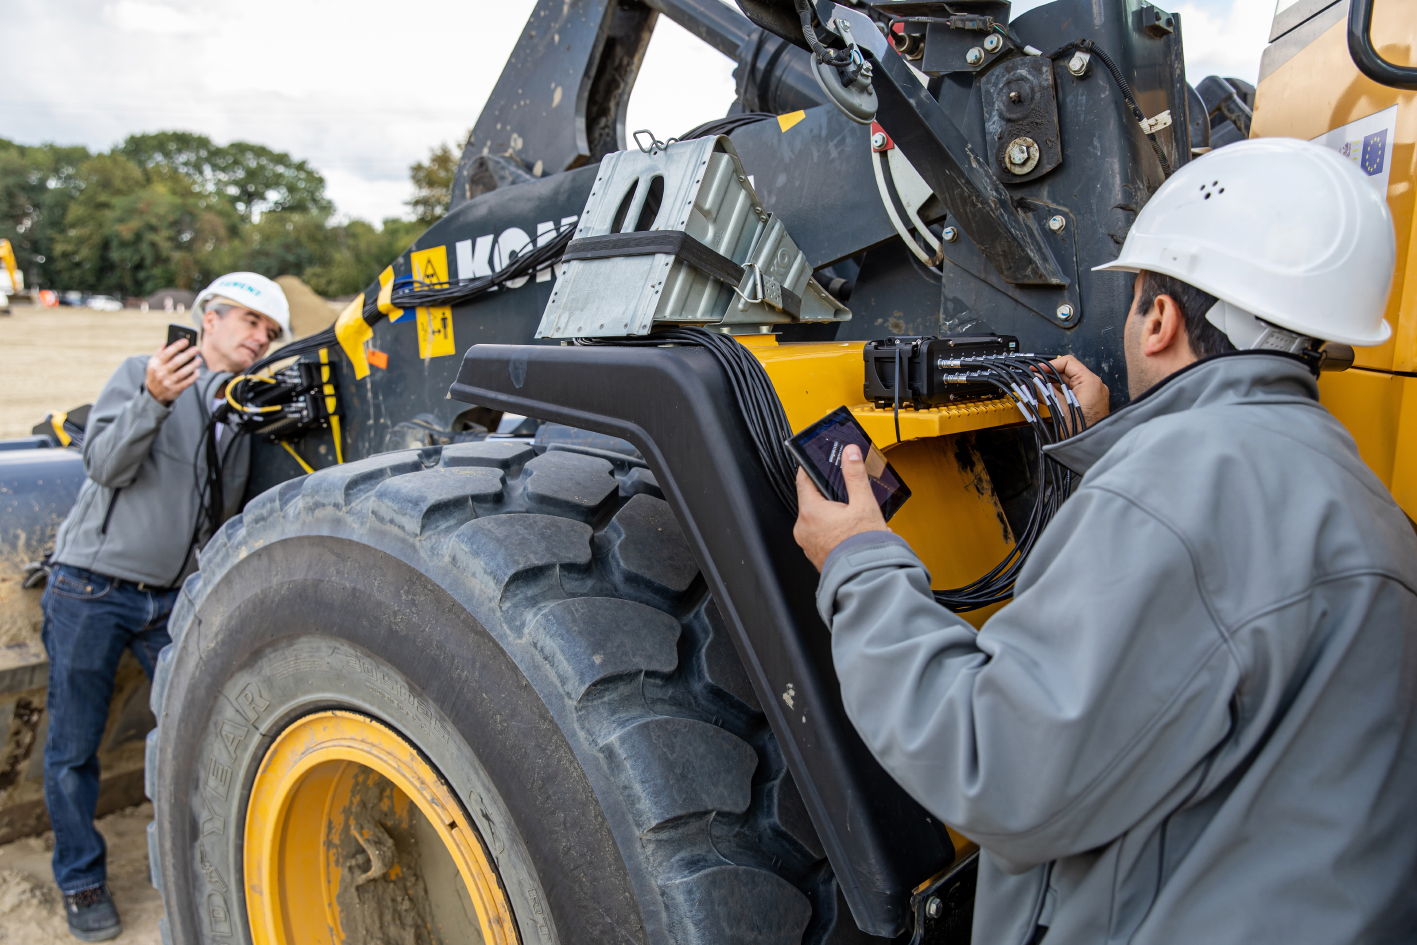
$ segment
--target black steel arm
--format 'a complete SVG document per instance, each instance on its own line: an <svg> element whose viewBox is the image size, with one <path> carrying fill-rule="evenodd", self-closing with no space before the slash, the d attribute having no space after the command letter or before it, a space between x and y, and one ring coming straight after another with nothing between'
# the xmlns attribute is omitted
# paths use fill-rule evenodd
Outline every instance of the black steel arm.
<svg viewBox="0 0 1417 945"><path fill-rule="evenodd" d="M730 58L737 58L738 51L755 26L744 16L719 0L645 0L646 4Z"/></svg>
<svg viewBox="0 0 1417 945"><path fill-rule="evenodd" d="M1365 76L1382 85L1405 90L1417 90L1417 67L1398 66L1383 58L1376 49L1372 40L1372 21L1374 0L1351 0L1347 23L1347 41L1350 55L1355 65Z"/></svg>
<svg viewBox="0 0 1417 945"><path fill-rule="evenodd" d="M1068 281L1049 250L1035 221L1016 207L1004 187L994 177L985 158L975 152L965 136L920 83L897 53L889 49L879 58L863 48L873 67L873 83L878 99L877 121L902 149L922 177L992 265L1008 283L1024 285L1065 285Z"/></svg>

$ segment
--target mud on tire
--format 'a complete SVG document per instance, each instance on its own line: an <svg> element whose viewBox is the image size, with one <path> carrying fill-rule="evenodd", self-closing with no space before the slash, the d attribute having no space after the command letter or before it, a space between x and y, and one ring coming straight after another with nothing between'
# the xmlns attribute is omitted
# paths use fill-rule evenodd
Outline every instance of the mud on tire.
<svg viewBox="0 0 1417 945"><path fill-rule="evenodd" d="M673 514L643 463L611 454L492 441L383 454L285 483L259 496L212 539L169 621L173 642L160 656L151 701L160 724L148 739L147 789L156 809L149 837L153 877L166 902L165 938L174 943L249 941L242 875L244 804L265 749L294 718L334 707L365 713L400 731L430 761L459 797L498 869L523 942L794 943L856 938L815 833Z"/></svg>

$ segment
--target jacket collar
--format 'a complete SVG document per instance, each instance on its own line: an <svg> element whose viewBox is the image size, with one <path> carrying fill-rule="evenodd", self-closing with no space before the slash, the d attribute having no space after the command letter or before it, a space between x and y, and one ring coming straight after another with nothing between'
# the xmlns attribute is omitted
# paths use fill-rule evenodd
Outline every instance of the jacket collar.
<svg viewBox="0 0 1417 945"><path fill-rule="evenodd" d="M1196 408L1233 403L1318 403L1318 385L1307 364L1298 357L1279 353L1241 351L1201 359L1164 379L1132 402L1076 436L1046 447L1043 451L1064 466L1084 474L1125 435L1149 420Z"/></svg>

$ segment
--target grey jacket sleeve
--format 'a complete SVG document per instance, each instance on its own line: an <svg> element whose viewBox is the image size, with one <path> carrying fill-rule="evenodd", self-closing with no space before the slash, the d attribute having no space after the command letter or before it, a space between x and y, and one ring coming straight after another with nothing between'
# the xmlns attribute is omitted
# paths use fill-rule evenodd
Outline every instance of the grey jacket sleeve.
<svg viewBox="0 0 1417 945"><path fill-rule="evenodd" d="M124 488L133 482L171 409L157 402L144 387L146 357L135 357L125 360L108 381L91 410L85 436L83 457L86 474L98 484L110 488Z"/></svg>
<svg viewBox="0 0 1417 945"><path fill-rule="evenodd" d="M848 715L878 760L927 809L989 850L1003 867L1018 871L1110 842L1160 804L1175 804L1177 785L1195 781L1207 755L1228 731L1230 698L1238 673L1224 637L1207 612L1189 553L1177 535L1158 518L1109 490L1085 487L1069 500L1039 542L1020 582L1020 594L978 632L934 602L926 569L904 544L889 536L855 545L827 562L819 585L818 606L833 635L833 654Z"/></svg>

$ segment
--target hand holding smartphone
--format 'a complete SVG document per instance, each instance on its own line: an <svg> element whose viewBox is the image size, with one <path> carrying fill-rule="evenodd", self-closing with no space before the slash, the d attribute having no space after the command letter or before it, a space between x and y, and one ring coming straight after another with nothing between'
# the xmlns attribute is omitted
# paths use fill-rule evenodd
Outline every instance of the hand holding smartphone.
<svg viewBox="0 0 1417 945"><path fill-rule="evenodd" d="M146 369L144 386L152 397L165 406L171 405L179 395L196 381L201 363L201 357L197 350L197 332L189 327L170 323L166 344L150 357ZM180 339L189 343L179 350L169 353L168 349Z"/></svg>
<svg viewBox="0 0 1417 945"><path fill-rule="evenodd" d="M174 323L170 323L168 327L166 346L172 346L176 341L184 339L188 341L188 348L197 348L198 340L198 334L196 330L188 326Z"/></svg>
<svg viewBox="0 0 1417 945"><path fill-rule="evenodd" d="M823 496L833 501L847 503L848 499L841 467L842 452L847 445L855 444L860 449L874 493L884 518L888 521L912 493L847 408L843 406L833 411L787 441L785 445Z"/></svg>

